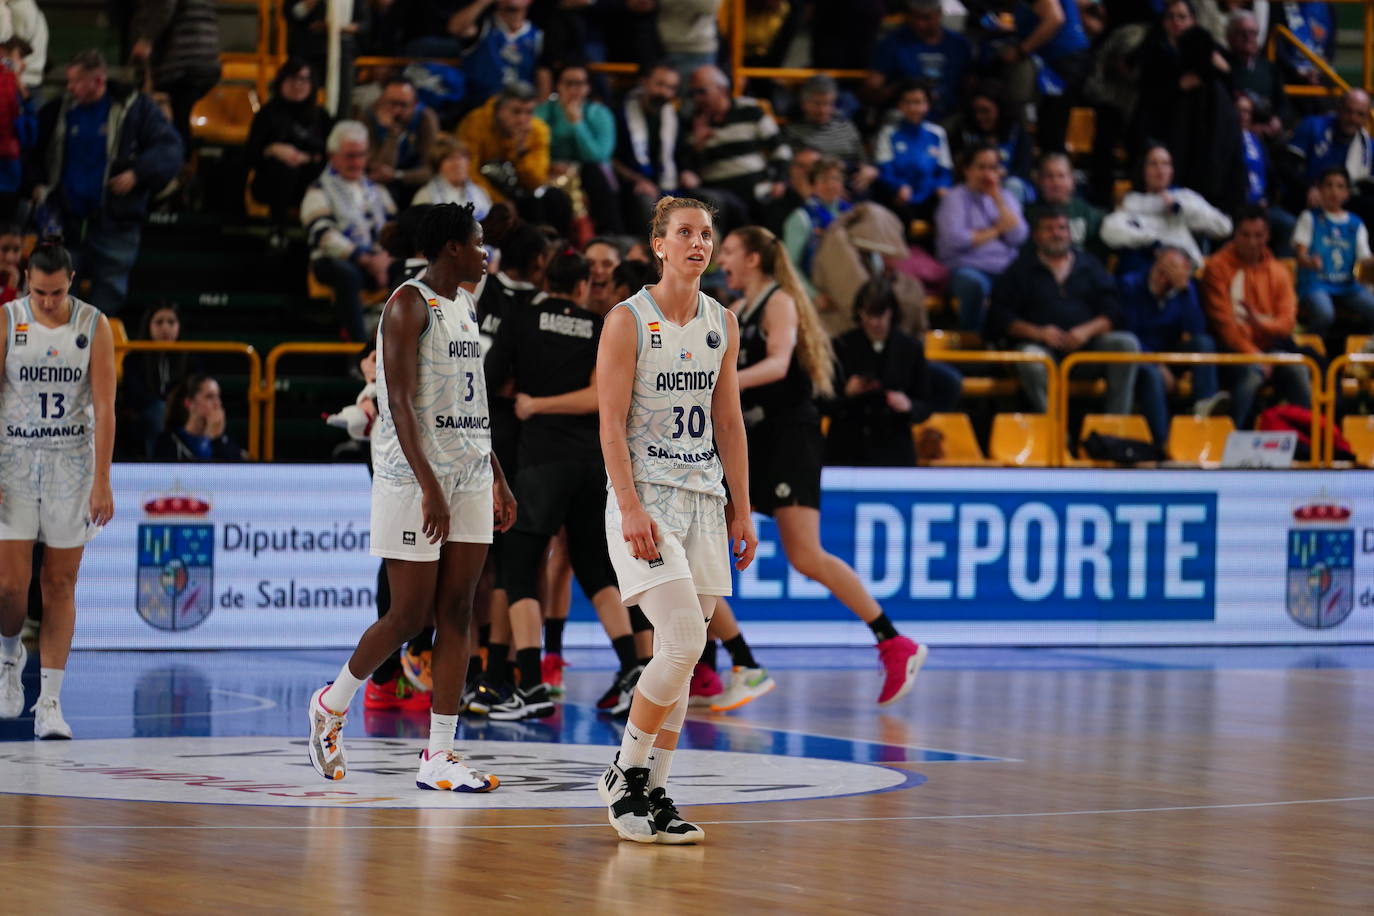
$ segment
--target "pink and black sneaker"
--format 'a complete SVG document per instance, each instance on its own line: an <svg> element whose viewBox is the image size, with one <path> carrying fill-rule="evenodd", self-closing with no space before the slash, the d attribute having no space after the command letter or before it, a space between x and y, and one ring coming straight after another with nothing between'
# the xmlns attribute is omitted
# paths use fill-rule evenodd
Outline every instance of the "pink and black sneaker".
<svg viewBox="0 0 1374 916"><path fill-rule="evenodd" d="M880 660L885 672L884 684L878 700L880 706L890 705L906 695L914 684L917 675L928 654L928 647L903 636L896 636L877 643Z"/></svg>

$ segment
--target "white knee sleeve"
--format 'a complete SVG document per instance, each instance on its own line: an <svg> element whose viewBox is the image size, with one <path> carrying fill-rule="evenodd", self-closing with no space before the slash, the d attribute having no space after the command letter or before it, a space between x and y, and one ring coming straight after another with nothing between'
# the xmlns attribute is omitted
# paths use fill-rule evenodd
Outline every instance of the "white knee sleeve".
<svg viewBox="0 0 1374 916"><path fill-rule="evenodd" d="M677 701L667 715L664 721L660 727L660 731L681 732L689 704L690 680L688 685L684 687Z"/></svg>
<svg viewBox="0 0 1374 916"><path fill-rule="evenodd" d="M682 578L649 589L639 598L639 605L655 629L655 653L639 679L638 690L649 701L660 706L673 706L683 694L696 663L700 658L706 635L706 627L700 603L690 580Z"/></svg>

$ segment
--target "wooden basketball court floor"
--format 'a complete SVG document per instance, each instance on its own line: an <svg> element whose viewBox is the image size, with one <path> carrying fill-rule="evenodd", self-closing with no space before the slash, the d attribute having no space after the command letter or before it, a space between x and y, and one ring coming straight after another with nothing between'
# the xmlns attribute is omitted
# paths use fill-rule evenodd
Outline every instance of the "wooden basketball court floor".
<svg viewBox="0 0 1374 916"><path fill-rule="evenodd" d="M354 769L342 784L325 784L309 768L300 738L308 692L336 669L341 653L76 653L63 703L78 738L71 742L33 742L30 719L0 723L0 913L437 913L920 913L924 912L1349 913L1374 911L1374 647L1331 648L935 650L912 696L881 712L872 702L880 683L870 650L763 650L781 686L734 715L692 714L675 769L673 796L709 833L700 847L637 846L616 841L590 788L617 740L620 726L596 715L592 704L609 679L605 653L571 653L567 702L552 721L501 727L463 722L459 744L504 780L488 797L417 791L411 775L428 726L424 713L364 715L356 704L346 733ZM26 679L32 703L38 673L31 661Z"/></svg>

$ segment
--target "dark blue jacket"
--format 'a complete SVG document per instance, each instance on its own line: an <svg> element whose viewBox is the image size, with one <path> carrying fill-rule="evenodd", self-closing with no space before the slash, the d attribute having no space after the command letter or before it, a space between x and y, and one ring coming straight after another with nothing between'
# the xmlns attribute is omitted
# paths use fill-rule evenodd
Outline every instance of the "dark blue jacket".
<svg viewBox="0 0 1374 916"><path fill-rule="evenodd" d="M183 164L183 147L180 137L149 96L110 80L106 89L112 103L108 123L114 141L107 148L106 185L109 178L131 167L137 176L136 186L126 196L115 195L106 188L102 213L113 222L140 222L146 216L150 199L178 174ZM38 118L38 138L32 154L31 182L49 187L49 204L60 207L66 115L72 100L65 95L48 103L40 110Z"/></svg>
<svg viewBox="0 0 1374 916"><path fill-rule="evenodd" d="M1125 319L1125 329L1135 333L1145 352L1170 352L1179 349L1186 338L1195 338L1207 333L1207 323L1198 301L1193 283L1162 301L1150 291L1148 279L1150 271L1146 269L1126 274L1118 279Z"/></svg>

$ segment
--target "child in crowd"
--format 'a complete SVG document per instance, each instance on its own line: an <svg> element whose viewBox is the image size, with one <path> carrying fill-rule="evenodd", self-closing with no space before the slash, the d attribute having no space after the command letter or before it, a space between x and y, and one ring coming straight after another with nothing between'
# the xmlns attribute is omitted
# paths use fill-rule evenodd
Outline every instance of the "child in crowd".
<svg viewBox="0 0 1374 916"><path fill-rule="evenodd" d="M1335 166L1322 171L1317 185L1320 207L1305 211L1299 216L1291 238L1298 261L1298 291L1304 325L1311 331L1324 335L1334 324L1337 309L1353 314L1366 334L1374 329L1374 292L1359 282L1356 275L1357 269L1371 260L1368 230L1359 217L1344 208L1351 194L1349 178L1346 168Z"/></svg>

